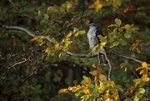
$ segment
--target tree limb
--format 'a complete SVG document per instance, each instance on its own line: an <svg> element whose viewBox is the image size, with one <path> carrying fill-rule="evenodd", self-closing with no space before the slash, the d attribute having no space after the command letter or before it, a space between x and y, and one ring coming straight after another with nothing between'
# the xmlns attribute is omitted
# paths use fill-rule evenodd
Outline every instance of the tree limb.
<svg viewBox="0 0 150 101"><path fill-rule="evenodd" d="M0 24L0 27L5 29L16 30L22 31L26 33L30 36L34 38L40 38L42 36L37 36L34 34L32 34L34 33L29 30L23 27L17 26L11 26ZM53 43L55 42L51 39L49 38L45 38L50 42L54 42Z"/></svg>
<svg viewBox="0 0 150 101"><path fill-rule="evenodd" d="M132 57L126 56L113 52L109 52L108 54L110 54L120 57L130 60L132 60L138 63L142 63L145 62ZM150 66L150 64L147 65Z"/></svg>

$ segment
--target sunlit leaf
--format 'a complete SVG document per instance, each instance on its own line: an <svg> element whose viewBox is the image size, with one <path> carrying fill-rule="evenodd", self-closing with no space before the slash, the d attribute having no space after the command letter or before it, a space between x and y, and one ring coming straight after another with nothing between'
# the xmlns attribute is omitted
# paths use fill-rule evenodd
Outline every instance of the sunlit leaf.
<svg viewBox="0 0 150 101"><path fill-rule="evenodd" d="M101 74L100 73L99 78L101 81L106 81L107 79L105 75Z"/></svg>
<svg viewBox="0 0 150 101"><path fill-rule="evenodd" d="M100 93L103 93L105 91L105 87L103 83L101 81L100 86L98 89Z"/></svg>
<svg viewBox="0 0 150 101"><path fill-rule="evenodd" d="M115 22L118 26L120 26L122 22L121 21L121 20L117 18L116 17Z"/></svg>
<svg viewBox="0 0 150 101"><path fill-rule="evenodd" d="M83 77L84 81L87 83L91 83L91 78L84 76Z"/></svg>
<svg viewBox="0 0 150 101"><path fill-rule="evenodd" d="M92 71L88 73L93 74L91 75L95 76L99 73L95 70Z"/></svg>
<svg viewBox="0 0 150 101"><path fill-rule="evenodd" d="M140 94L144 94L145 93L145 89L143 88L139 88L139 92Z"/></svg>
<svg viewBox="0 0 150 101"><path fill-rule="evenodd" d="M61 89L57 92L60 93L68 93L69 92L68 89Z"/></svg>
<svg viewBox="0 0 150 101"><path fill-rule="evenodd" d="M115 41L115 43L114 41L110 47L111 48L112 48L119 45L119 41Z"/></svg>
<svg viewBox="0 0 150 101"><path fill-rule="evenodd" d="M127 24L123 27L126 29L130 29L131 27L131 25Z"/></svg>
<svg viewBox="0 0 150 101"><path fill-rule="evenodd" d="M129 39L130 37L131 39L131 33L126 33L124 34L125 38Z"/></svg>

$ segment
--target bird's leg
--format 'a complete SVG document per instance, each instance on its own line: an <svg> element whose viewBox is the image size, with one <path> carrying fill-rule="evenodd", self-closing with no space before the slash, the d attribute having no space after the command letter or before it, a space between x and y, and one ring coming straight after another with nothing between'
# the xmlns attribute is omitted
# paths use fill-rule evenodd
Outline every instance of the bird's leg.
<svg viewBox="0 0 150 101"><path fill-rule="evenodd" d="M99 66L101 63L100 57L100 53L98 53L97 58Z"/></svg>

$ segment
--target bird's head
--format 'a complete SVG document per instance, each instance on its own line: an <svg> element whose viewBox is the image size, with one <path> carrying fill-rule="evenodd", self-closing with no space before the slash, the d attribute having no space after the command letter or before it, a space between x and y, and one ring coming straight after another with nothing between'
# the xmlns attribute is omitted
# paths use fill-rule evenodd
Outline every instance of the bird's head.
<svg viewBox="0 0 150 101"><path fill-rule="evenodd" d="M89 26L90 27L96 26L96 24L94 23L90 23Z"/></svg>

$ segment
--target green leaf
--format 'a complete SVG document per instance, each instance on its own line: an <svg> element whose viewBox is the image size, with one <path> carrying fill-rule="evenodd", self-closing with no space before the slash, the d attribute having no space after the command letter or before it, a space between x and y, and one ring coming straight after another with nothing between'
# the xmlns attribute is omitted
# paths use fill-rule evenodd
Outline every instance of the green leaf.
<svg viewBox="0 0 150 101"><path fill-rule="evenodd" d="M112 48L119 45L119 41L117 41L113 42L113 44L109 47Z"/></svg>
<svg viewBox="0 0 150 101"><path fill-rule="evenodd" d="M120 26L122 22L121 21L121 20L117 18L116 17L115 22L118 26Z"/></svg>
<svg viewBox="0 0 150 101"><path fill-rule="evenodd" d="M80 35L82 35L86 33L86 31L85 30L81 30L79 31Z"/></svg>
<svg viewBox="0 0 150 101"><path fill-rule="evenodd" d="M125 101L132 101L132 99L128 98L126 98Z"/></svg>
<svg viewBox="0 0 150 101"><path fill-rule="evenodd" d="M125 40L121 39L119 39L119 43L123 46L127 45L127 42Z"/></svg>
<svg viewBox="0 0 150 101"><path fill-rule="evenodd" d="M126 33L125 32L124 37L128 39L131 38L131 33Z"/></svg>
<svg viewBox="0 0 150 101"><path fill-rule="evenodd" d="M116 24L112 24L107 27L117 27L117 25Z"/></svg>
<svg viewBox="0 0 150 101"><path fill-rule="evenodd" d="M140 88L139 91L140 94L144 94L145 93L145 89L144 88Z"/></svg>
<svg viewBox="0 0 150 101"><path fill-rule="evenodd" d="M123 27L126 29L130 29L131 27L131 25L127 24Z"/></svg>

